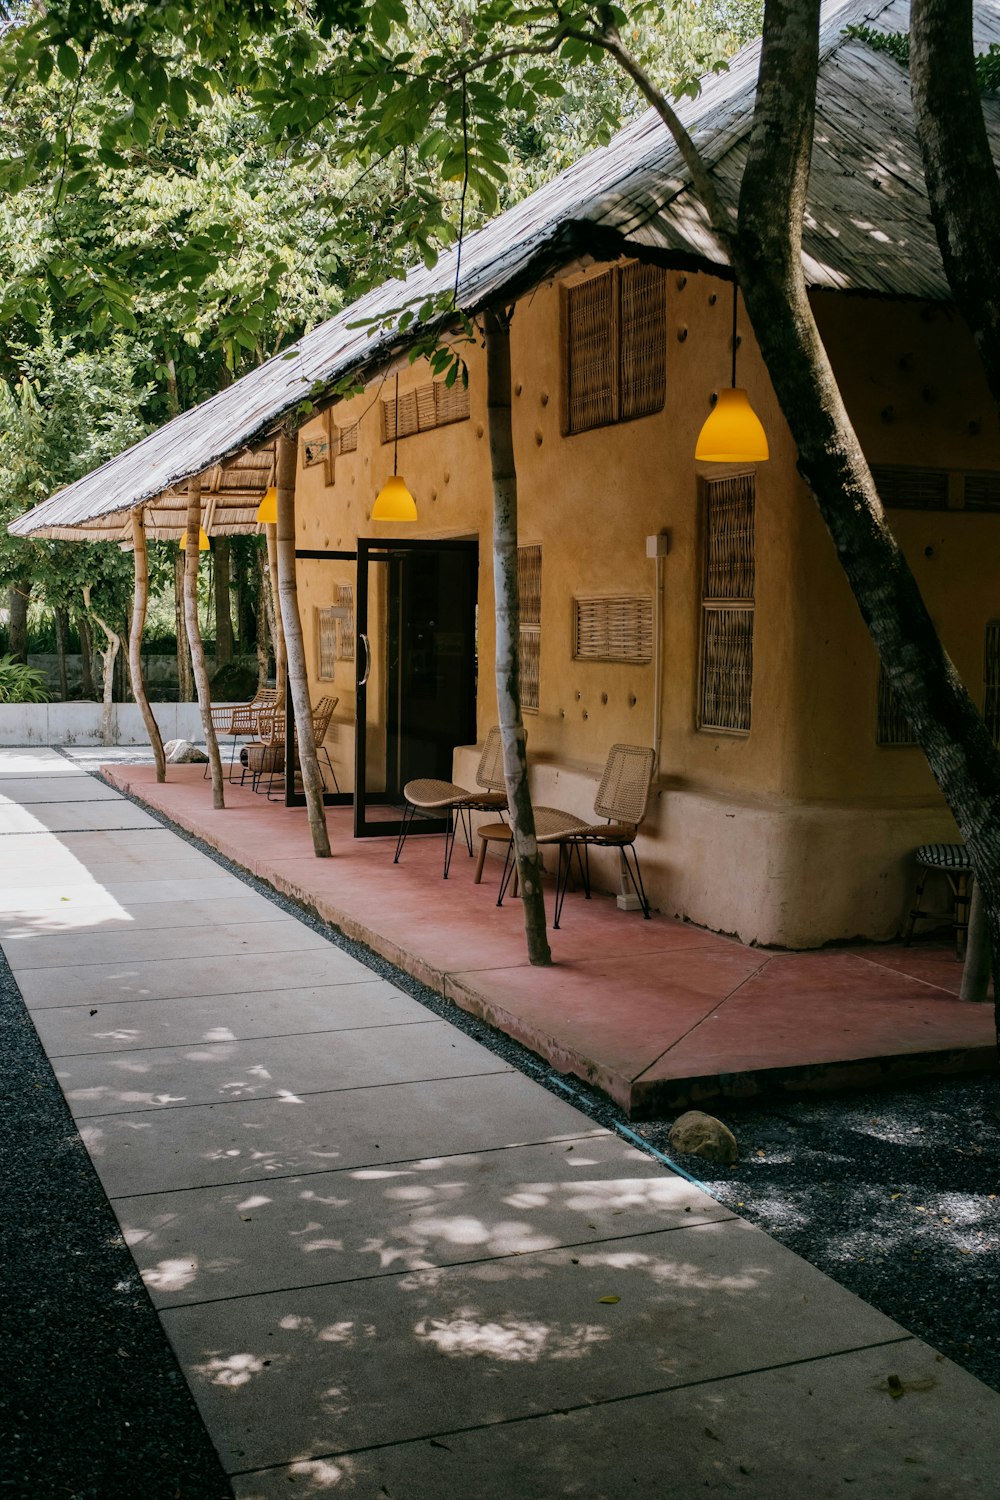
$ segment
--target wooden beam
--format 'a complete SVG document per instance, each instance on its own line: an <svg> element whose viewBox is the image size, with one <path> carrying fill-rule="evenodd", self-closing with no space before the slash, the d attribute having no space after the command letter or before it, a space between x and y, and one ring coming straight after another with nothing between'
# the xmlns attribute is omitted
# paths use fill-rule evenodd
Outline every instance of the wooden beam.
<svg viewBox="0 0 1000 1500"><path fill-rule="evenodd" d="M133 696L140 707L155 758L157 782L162 783L166 778L166 765L162 737L147 696L142 672L141 651L148 601L148 553L142 508L131 511L131 521L134 561L134 600L129 642L129 664Z"/></svg>
<svg viewBox="0 0 1000 1500"><path fill-rule="evenodd" d="M190 650L197 695L210 763L213 792L213 807L218 810L224 808L223 775L217 739L211 715L211 701L206 662L199 624L197 599L202 480L199 474L188 481L187 533L184 575L184 607L186 632Z"/></svg>

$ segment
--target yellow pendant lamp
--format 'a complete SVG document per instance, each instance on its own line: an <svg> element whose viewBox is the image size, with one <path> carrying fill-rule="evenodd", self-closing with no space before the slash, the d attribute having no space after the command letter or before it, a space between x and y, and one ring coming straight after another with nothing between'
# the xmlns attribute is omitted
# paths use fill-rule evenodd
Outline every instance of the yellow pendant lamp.
<svg viewBox="0 0 1000 1500"><path fill-rule="evenodd" d="M701 428L696 445L695 456L698 461L723 463L762 462L769 459L769 450L765 431L750 403L746 390L736 386L737 312L737 285L734 277L733 286L732 358L732 388L720 391L715 405Z"/></svg>
<svg viewBox="0 0 1000 1500"><path fill-rule="evenodd" d="M256 512L256 522L266 524L277 524L277 488L272 484L265 492Z"/></svg>
<svg viewBox="0 0 1000 1500"><path fill-rule="evenodd" d="M210 549L210 541L203 527L199 527L198 540L198 551L206 551ZM187 531L181 535L178 545L181 551L186 550L187 544Z"/></svg>
<svg viewBox="0 0 1000 1500"><path fill-rule="evenodd" d="M397 471L399 379L397 372L394 411L394 431L393 474L386 481L375 500L372 512L372 520L412 523L418 519L416 504L404 481Z"/></svg>

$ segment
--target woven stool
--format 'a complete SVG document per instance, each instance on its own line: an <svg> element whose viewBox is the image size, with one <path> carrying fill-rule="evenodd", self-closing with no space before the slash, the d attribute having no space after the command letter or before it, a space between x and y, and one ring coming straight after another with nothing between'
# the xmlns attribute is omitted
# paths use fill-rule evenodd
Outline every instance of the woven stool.
<svg viewBox="0 0 1000 1500"><path fill-rule="evenodd" d="M950 922L954 923L956 938L956 955L960 960L964 957L968 928L973 872L966 847L962 844L926 844L916 849L915 858L919 870L913 907L910 911L904 941L907 947L911 942L915 923L918 919ZM921 902L928 875L934 872L943 874L948 883L953 898L952 911L943 913L922 909Z"/></svg>

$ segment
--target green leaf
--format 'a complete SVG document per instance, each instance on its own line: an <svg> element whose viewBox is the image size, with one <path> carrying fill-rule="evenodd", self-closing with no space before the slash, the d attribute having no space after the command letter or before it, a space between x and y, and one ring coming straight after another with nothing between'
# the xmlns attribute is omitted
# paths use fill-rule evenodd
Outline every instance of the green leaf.
<svg viewBox="0 0 1000 1500"><path fill-rule="evenodd" d="M39 52L36 69L38 79L41 84L47 84L52 74L54 65L53 57L51 52L47 49Z"/></svg>
<svg viewBox="0 0 1000 1500"><path fill-rule="evenodd" d="M80 69L79 60L75 51L63 42L58 46L56 54L56 62L59 70L67 80L73 81L78 77Z"/></svg>

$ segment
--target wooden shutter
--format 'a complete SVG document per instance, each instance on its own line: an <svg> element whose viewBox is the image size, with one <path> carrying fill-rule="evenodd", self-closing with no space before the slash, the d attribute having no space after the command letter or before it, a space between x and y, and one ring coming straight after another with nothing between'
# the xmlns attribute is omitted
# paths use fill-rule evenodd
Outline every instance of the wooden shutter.
<svg viewBox="0 0 1000 1500"><path fill-rule="evenodd" d="M566 339L566 428L568 433L576 433L617 421L617 352L615 342L615 279L610 271L567 290L565 304Z"/></svg>
<svg viewBox="0 0 1000 1500"><path fill-rule="evenodd" d="M649 596L574 598L574 657L581 659L643 663L650 662L652 655L653 614L652 600Z"/></svg>
<svg viewBox="0 0 1000 1500"><path fill-rule="evenodd" d="M898 747L915 746L917 742L912 726L896 692L892 687L881 663L879 661L877 695L877 730L876 741L879 746Z"/></svg>
<svg viewBox="0 0 1000 1500"><path fill-rule="evenodd" d="M317 641L317 674L319 679L323 681L333 680L335 676L337 654L337 626L336 611L332 608L317 608L316 613Z"/></svg>
<svg viewBox="0 0 1000 1500"><path fill-rule="evenodd" d="M704 566L702 596L702 627L698 719L700 728L747 734L751 727L755 593L755 479L751 473L704 483Z"/></svg>
<svg viewBox="0 0 1000 1500"><path fill-rule="evenodd" d="M523 712L539 712L541 597L541 545L529 545L518 548L517 560L520 625L519 636L519 654L521 706Z"/></svg>
<svg viewBox="0 0 1000 1500"><path fill-rule="evenodd" d="M661 268L632 262L619 270L620 309L619 313L620 389L619 420L625 421L659 411L664 406L666 377L666 275Z"/></svg>

